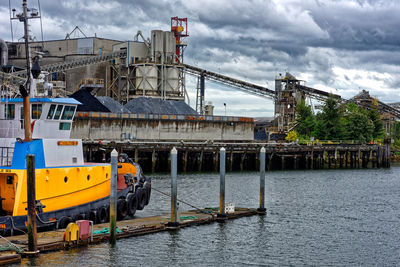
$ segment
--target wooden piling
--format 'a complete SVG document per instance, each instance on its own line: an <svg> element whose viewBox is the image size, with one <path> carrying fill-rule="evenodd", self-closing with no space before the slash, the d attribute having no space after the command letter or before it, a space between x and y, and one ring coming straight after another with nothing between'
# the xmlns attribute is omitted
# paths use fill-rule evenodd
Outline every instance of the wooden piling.
<svg viewBox="0 0 400 267"><path fill-rule="evenodd" d="M247 152L246 154L246 152L245 150L241 157L240 167L240 171L243 171L244 169L244 164Z"/></svg>
<svg viewBox="0 0 400 267"><path fill-rule="evenodd" d="M26 156L27 170L27 204L28 214L27 221L28 243L28 248L29 252L33 253L37 253L37 238L36 215L36 200L35 177L35 157L32 153Z"/></svg>
<svg viewBox="0 0 400 267"><path fill-rule="evenodd" d="M311 169L314 169L314 151L312 147L311 154Z"/></svg>
<svg viewBox="0 0 400 267"><path fill-rule="evenodd" d="M233 168L233 163L234 159L233 148L231 148L230 153L228 158L227 156L228 170L228 171L232 172Z"/></svg>
<svg viewBox="0 0 400 267"><path fill-rule="evenodd" d="M197 169L200 173L202 169L202 165L204 153L204 148L203 146L200 152L198 163Z"/></svg>
<svg viewBox="0 0 400 267"><path fill-rule="evenodd" d="M265 203L265 199L264 195L265 191L265 166L266 156L266 152L264 147L263 146L260 150L260 190L259 207L257 210L257 212L261 214L265 214L266 212Z"/></svg>
<svg viewBox="0 0 400 267"><path fill-rule="evenodd" d="M223 146L220 150L220 186L219 205L219 212L217 215L218 221L225 221L227 218L225 211L225 178L226 166L225 168L226 160L226 152L224 147Z"/></svg>
<svg viewBox="0 0 400 267"><path fill-rule="evenodd" d="M154 173L155 173L156 163L156 151L154 148L152 151L151 161L152 159L152 168L151 172Z"/></svg>
<svg viewBox="0 0 400 267"><path fill-rule="evenodd" d="M183 162L183 172L185 173L187 172L188 156L188 149L186 148L184 153Z"/></svg>
<svg viewBox="0 0 400 267"><path fill-rule="evenodd" d="M118 154L116 150L114 149L111 153L111 178L110 199L110 229L109 240L110 244L114 245L116 242L116 226L117 206L117 182L118 176L117 171L118 167L117 164Z"/></svg>
<svg viewBox="0 0 400 267"><path fill-rule="evenodd" d="M219 163L219 152L220 151L216 150L213 155L214 167L214 171L216 172L218 171Z"/></svg>

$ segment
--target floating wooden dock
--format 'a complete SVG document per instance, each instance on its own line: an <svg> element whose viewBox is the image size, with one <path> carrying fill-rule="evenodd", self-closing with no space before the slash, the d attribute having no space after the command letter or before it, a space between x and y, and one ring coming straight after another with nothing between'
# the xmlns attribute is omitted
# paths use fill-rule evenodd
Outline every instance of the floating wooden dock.
<svg viewBox="0 0 400 267"><path fill-rule="evenodd" d="M171 230L166 226L170 219L170 214L164 215L130 219L117 222L117 227L121 232L117 232L117 239L143 235ZM92 244L108 241L109 237L109 233L103 233L93 234L93 240L82 240L71 242L67 242L63 241L64 229L38 233L37 238L38 243L37 247L40 253L63 250L74 247L86 246ZM211 223L217 221L217 209L209 209L185 211L180 214L180 221L179 228ZM227 214L227 219L234 219L242 217L257 215L257 209L242 208L236 207L235 212L231 214ZM25 251L28 251L28 239L26 235L15 236L7 237L7 240ZM0 254L0 264L8 264L7 260L11 257L15 258L19 256L18 254L11 255L11 252L4 252L4 254ZM104 230L109 227L109 223L94 225L94 232ZM4 239L0 239L0 246L9 246L9 243Z"/></svg>

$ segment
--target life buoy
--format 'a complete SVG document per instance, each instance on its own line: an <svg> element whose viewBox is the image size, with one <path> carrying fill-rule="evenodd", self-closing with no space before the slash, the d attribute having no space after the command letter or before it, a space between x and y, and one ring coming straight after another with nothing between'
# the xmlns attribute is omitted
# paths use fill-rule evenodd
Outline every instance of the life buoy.
<svg viewBox="0 0 400 267"><path fill-rule="evenodd" d="M61 217L58 222L58 229L62 229L66 228L71 221L72 221L71 217L67 217L63 216L65 217Z"/></svg>
<svg viewBox="0 0 400 267"><path fill-rule="evenodd" d="M117 204L117 219L120 220L124 219L127 216L128 212L127 204L126 200L121 198L122 199L118 199Z"/></svg>
<svg viewBox="0 0 400 267"><path fill-rule="evenodd" d="M140 188L136 191L138 203L137 206L137 210L143 210L144 206L145 207L147 199L147 190L144 188Z"/></svg>
<svg viewBox="0 0 400 267"><path fill-rule="evenodd" d="M132 216L136 213L138 201L137 202L137 197L135 193L129 193L126 198L127 199L127 203L128 215Z"/></svg>
<svg viewBox="0 0 400 267"><path fill-rule="evenodd" d="M108 216L107 210L105 206L100 207L97 211L97 220L99 223L103 223L107 222L108 218L107 214Z"/></svg>

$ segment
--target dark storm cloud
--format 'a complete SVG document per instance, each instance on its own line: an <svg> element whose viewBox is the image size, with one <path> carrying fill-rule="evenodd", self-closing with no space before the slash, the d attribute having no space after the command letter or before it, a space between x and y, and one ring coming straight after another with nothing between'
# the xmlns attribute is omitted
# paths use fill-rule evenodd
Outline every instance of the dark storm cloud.
<svg viewBox="0 0 400 267"><path fill-rule="evenodd" d="M45 29L44 35L46 39L64 38L76 25L82 28L89 37L95 34L101 37L122 40L132 39L134 34L140 29L147 38L152 29L169 30L170 16L188 17L189 21L188 29L190 36L187 40L188 46L185 52L185 62L238 78L247 79L251 82L273 85L275 74L289 71L295 75L308 78L308 86L321 85L327 88L341 88L348 91L363 89L372 90L373 94L385 96L398 90L400 77L400 36L397 32L400 27L398 16L400 9L400 1L338 0L334 1L318 0L295 1L261 0L241 1L237 0L167 1L154 0L142 1L116 0L91 0L83 1L73 0L63 1L41 0ZM0 11L2 15L0 33L5 35L3 39L9 39L8 12L8 1L0 1ZM376 83L370 86L361 80L371 76ZM12 0L12 6L20 8L22 0ZM366 72L355 79L357 72ZM27 1L36 6L37 0ZM384 88L375 88L383 84Z"/></svg>

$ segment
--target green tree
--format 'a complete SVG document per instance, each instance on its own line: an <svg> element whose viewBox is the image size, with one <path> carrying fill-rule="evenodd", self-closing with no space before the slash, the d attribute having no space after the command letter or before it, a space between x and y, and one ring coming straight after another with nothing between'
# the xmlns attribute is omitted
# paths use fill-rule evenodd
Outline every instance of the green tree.
<svg viewBox="0 0 400 267"><path fill-rule="evenodd" d="M377 110L378 109L371 109L369 110L368 111L368 116L369 118L372 122L374 126L373 133L372 135L374 139L378 138L382 138L384 135L383 123Z"/></svg>
<svg viewBox="0 0 400 267"><path fill-rule="evenodd" d="M322 111L317 116L317 121L315 127L314 134L318 139L333 140L343 139L345 132L343 120L341 119L343 115L343 110L338 100L332 97L328 97L323 106Z"/></svg>
<svg viewBox="0 0 400 267"><path fill-rule="evenodd" d="M374 130L374 124L368 115L368 111L357 106L353 103L347 104L347 110L345 116L346 127L347 139L358 140L364 142L368 142L373 138Z"/></svg>
<svg viewBox="0 0 400 267"><path fill-rule="evenodd" d="M304 100L302 99L298 104L296 108L296 122L297 124L295 128L298 134L302 137L309 137L311 136L314 129L315 123L315 119L313 114L311 110L311 107L306 105Z"/></svg>

